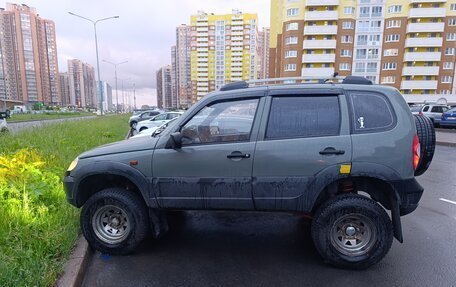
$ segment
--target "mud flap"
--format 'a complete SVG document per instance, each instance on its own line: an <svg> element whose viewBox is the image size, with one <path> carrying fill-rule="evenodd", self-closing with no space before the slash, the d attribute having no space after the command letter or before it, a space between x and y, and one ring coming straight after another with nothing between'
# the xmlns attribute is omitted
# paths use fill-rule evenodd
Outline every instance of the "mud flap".
<svg viewBox="0 0 456 287"><path fill-rule="evenodd" d="M168 226L168 222L166 216L166 212L161 210L149 208L149 214L150 230L150 234L152 234L154 238L159 238L161 237L168 232L169 227Z"/></svg>
<svg viewBox="0 0 456 287"><path fill-rule="evenodd" d="M391 217L393 226L394 236L400 243L403 243L403 238L401 224L400 211L400 207L398 198L396 193L396 196L392 196L390 197L391 203Z"/></svg>

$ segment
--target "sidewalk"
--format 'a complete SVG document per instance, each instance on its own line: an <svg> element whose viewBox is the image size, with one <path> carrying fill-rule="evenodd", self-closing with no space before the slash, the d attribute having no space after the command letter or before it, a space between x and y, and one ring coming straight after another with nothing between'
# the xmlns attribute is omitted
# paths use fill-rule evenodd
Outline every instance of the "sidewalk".
<svg viewBox="0 0 456 287"><path fill-rule="evenodd" d="M436 129L436 144L438 145L442 145L447 146L456 147L456 130L450 130Z"/></svg>

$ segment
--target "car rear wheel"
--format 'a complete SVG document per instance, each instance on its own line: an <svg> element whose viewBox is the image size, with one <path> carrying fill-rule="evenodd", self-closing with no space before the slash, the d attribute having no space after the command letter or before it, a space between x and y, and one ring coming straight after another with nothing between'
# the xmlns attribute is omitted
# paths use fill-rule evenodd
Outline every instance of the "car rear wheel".
<svg viewBox="0 0 456 287"><path fill-rule="evenodd" d="M414 115L415 123L418 137L420 145L420 160L417 167L415 171L415 176L421 175L428 169L430 164L432 161L435 150L436 140L435 131L433 123L430 118L426 116Z"/></svg>
<svg viewBox="0 0 456 287"><path fill-rule="evenodd" d="M97 193L88 199L83 208L81 214L81 229L90 246L95 249L105 254L122 255L130 253L138 246L148 233L149 223L147 208L144 202L139 196L129 191L119 188L108 188Z"/></svg>
<svg viewBox="0 0 456 287"><path fill-rule="evenodd" d="M337 267L353 269L365 269L379 262L387 253L392 245L393 235L393 230L391 221L385 210L381 206L371 199L362 196L349 194L349 195L336 196L324 204L318 209L312 222L311 232L313 241L318 252L327 262Z"/></svg>

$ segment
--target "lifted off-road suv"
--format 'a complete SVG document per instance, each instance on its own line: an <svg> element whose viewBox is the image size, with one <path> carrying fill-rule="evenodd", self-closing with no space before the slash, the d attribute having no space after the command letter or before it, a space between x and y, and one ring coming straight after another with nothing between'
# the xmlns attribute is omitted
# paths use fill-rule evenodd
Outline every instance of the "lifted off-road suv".
<svg viewBox="0 0 456 287"><path fill-rule="evenodd" d="M71 164L64 179L68 201L78 207L82 207L81 218L82 232L92 247L107 254L126 254L132 252L148 234L159 235L167 230L165 210L244 210L302 212L312 217L311 233L316 248L323 258L335 266L359 269L366 268L380 261L390 249L394 235L402 243L401 217L415 210L424 190L414 178L427 170L434 152L435 136L432 124L427 117L413 116L400 93L394 88L376 85L363 78L349 77L312 84L289 84L252 86L245 82L232 83L205 97L158 135L128 140L100 147L82 154Z"/></svg>

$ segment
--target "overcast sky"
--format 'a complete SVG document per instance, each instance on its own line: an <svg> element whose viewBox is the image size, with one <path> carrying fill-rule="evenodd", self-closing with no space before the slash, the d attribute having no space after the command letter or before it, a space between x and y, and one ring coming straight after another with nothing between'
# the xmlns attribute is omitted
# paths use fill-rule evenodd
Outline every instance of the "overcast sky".
<svg viewBox="0 0 456 287"><path fill-rule="evenodd" d="M56 24L59 67L60 72L67 72L67 59L77 58L92 65L96 68L96 62L93 25L89 22L69 15L68 11L93 19L98 19L117 15L121 18L99 22L97 26L100 62L101 79L107 81L115 90L114 71L113 66L102 62L102 58L112 62L121 62L127 60L129 62L118 67L118 79L126 79L124 86L132 90L133 81L136 85L137 105L156 103L155 74L159 67L170 63L170 48L175 42L175 27L183 23L189 24L190 15L196 14L198 10L216 14L231 13L231 9L239 9L245 13L258 13L260 27L269 26L270 0L151 0L147 1L89 0L21 0L20 2L6 1L11 3L23 3L35 8L42 18L53 20ZM118 81L120 91L122 81ZM113 96L115 101L115 92Z"/></svg>

